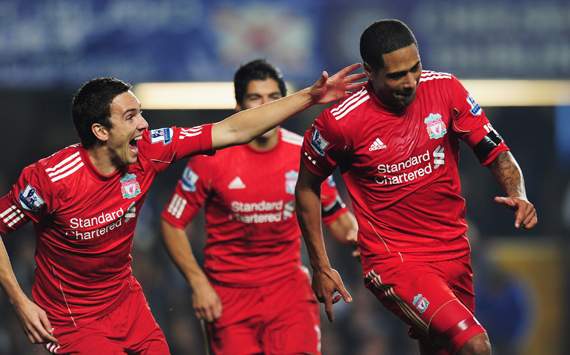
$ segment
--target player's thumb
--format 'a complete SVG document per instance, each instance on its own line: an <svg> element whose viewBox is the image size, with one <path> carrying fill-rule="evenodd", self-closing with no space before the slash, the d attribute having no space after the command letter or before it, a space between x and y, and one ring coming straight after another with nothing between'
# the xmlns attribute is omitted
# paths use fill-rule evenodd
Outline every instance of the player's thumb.
<svg viewBox="0 0 570 355"><path fill-rule="evenodd" d="M218 297L215 305L214 312L215 319L217 319L221 317L223 309L223 306L221 302Z"/></svg>
<svg viewBox="0 0 570 355"><path fill-rule="evenodd" d="M57 342L57 340L53 335L53 329L45 312L40 312L39 315L39 319L43 327L43 328L48 332L42 335L48 340L53 342Z"/></svg>
<svg viewBox="0 0 570 355"><path fill-rule="evenodd" d="M327 71L323 71L320 77L315 84L315 86L319 88L324 86L325 82L327 81L329 76Z"/></svg>
<svg viewBox="0 0 570 355"><path fill-rule="evenodd" d="M339 286L338 291L342 297L345 303L349 303L352 302L352 297L348 291L342 283L342 280L341 283Z"/></svg>
<svg viewBox="0 0 570 355"><path fill-rule="evenodd" d="M499 196L496 196L494 199L495 202L501 204L511 207L515 207L516 203L511 198Z"/></svg>

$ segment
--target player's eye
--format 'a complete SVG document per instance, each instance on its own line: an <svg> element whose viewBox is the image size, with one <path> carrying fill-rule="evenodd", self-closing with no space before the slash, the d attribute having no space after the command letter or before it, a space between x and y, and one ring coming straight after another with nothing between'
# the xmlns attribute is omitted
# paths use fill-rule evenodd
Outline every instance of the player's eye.
<svg viewBox="0 0 570 355"><path fill-rule="evenodd" d="M405 72L396 72L398 73L393 73L387 74L387 77L390 79L398 79L404 76L405 74Z"/></svg>

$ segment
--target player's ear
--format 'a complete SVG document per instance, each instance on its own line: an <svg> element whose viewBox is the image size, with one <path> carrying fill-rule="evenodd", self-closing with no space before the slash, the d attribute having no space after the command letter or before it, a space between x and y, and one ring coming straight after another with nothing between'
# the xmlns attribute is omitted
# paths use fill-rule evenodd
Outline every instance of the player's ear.
<svg viewBox="0 0 570 355"><path fill-rule="evenodd" d="M363 65L364 71L369 79L371 79L373 75L373 70L371 66L368 63L364 62L363 61Z"/></svg>
<svg viewBox="0 0 570 355"><path fill-rule="evenodd" d="M95 137L99 140L105 142L108 140L109 136L109 129L105 126L99 123L93 123L91 127L91 130Z"/></svg>

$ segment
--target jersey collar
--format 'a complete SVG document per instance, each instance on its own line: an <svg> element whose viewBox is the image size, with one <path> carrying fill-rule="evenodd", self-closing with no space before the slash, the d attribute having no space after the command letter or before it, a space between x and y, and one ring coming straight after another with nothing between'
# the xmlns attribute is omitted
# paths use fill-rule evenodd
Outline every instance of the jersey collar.
<svg viewBox="0 0 570 355"><path fill-rule="evenodd" d="M109 180L119 175L122 173L118 170L108 175L101 174L95 167L91 161L91 160L87 151L82 145L79 146L80 154L84 163L91 175L98 179L98 180L105 181Z"/></svg>

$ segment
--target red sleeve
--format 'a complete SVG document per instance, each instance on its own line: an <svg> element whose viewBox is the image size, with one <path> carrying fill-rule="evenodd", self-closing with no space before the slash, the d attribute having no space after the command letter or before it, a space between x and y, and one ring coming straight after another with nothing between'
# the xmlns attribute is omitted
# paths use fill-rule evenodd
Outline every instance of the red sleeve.
<svg viewBox="0 0 570 355"><path fill-rule="evenodd" d="M26 215L28 214L24 214L20 205L14 197L13 192L11 191L0 198L0 234L5 235L10 232L15 230L31 219Z"/></svg>
<svg viewBox="0 0 570 355"><path fill-rule="evenodd" d="M204 204L210 191L211 181L209 173L212 170L207 167L207 156L197 156L190 159L185 169L181 178L177 183L175 190L170 200L162 212L162 218L174 226L180 228L184 229Z"/></svg>
<svg viewBox="0 0 570 355"><path fill-rule="evenodd" d="M322 215L322 219L324 224L328 225L335 221L339 216L347 212L348 210L346 206L342 200L336 188L336 185L332 176L330 176L321 184L321 197Z"/></svg>
<svg viewBox="0 0 570 355"><path fill-rule="evenodd" d="M20 175L19 179L12 187L11 191L0 198L0 233L6 234L17 229L30 220L37 223L54 209L55 203L46 174L42 167L36 163L25 168Z"/></svg>
<svg viewBox="0 0 570 355"><path fill-rule="evenodd" d="M450 86L450 93L452 109L452 128L454 132L472 148L474 148L491 132L500 137L490 123L484 111L458 80L453 76ZM497 145L494 149L481 160L481 164L486 165L490 164L501 152L510 150L501 137L501 143Z"/></svg>
<svg viewBox="0 0 570 355"><path fill-rule="evenodd" d="M173 162L191 155L203 153L207 153L212 151L212 123L189 128L171 127L149 130L144 135L139 147L141 154L151 161L157 171L161 171L167 168Z"/></svg>
<svg viewBox="0 0 570 355"><path fill-rule="evenodd" d="M330 175L337 165L341 163L342 158L347 149L347 145L343 136L334 118L328 110L324 110L319 116L305 134L301 151L301 161L313 174L323 177Z"/></svg>

